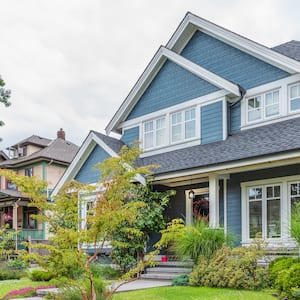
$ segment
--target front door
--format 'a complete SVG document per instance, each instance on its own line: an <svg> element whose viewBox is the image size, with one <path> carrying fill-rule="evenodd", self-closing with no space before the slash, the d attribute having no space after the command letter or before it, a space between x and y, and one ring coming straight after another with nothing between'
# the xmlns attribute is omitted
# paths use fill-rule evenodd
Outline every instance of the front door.
<svg viewBox="0 0 300 300"><path fill-rule="evenodd" d="M201 220L209 221L209 189L207 188L201 188L199 189L193 189L194 194L194 198L190 197L191 193L190 194L190 190L186 190L186 223L187 225L191 225L194 221Z"/></svg>

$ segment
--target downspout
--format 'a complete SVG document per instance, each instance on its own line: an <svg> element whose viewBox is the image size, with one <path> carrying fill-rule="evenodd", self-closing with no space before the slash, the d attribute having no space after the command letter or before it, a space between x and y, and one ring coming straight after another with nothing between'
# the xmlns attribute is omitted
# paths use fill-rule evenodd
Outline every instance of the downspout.
<svg viewBox="0 0 300 300"><path fill-rule="evenodd" d="M247 91L241 86L238 83L237 85L239 89L240 95L240 96L238 100L230 105L229 107L228 114L228 134L229 136L232 135L231 126L231 108L232 108L238 104L242 101Z"/></svg>

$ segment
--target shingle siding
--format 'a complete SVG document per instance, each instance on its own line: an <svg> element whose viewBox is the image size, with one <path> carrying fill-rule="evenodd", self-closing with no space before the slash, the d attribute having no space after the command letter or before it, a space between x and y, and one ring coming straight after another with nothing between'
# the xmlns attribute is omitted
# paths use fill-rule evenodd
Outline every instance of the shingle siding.
<svg viewBox="0 0 300 300"><path fill-rule="evenodd" d="M202 32L196 31L196 32L181 53L181 55L205 68L210 71L228 80L241 85L243 88L248 89L289 76L290 74L250 55Z"/></svg>
<svg viewBox="0 0 300 300"><path fill-rule="evenodd" d="M102 148L98 145L97 144L85 162L76 176L75 179L76 180L82 183L95 183L99 181L100 175L101 175L99 171L94 169L95 165L110 157L110 155Z"/></svg>
<svg viewBox="0 0 300 300"><path fill-rule="evenodd" d="M219 90L219 88L203 80L170 61L166 61L150 85L140 99L127 118L127 120L133 119L175 105Z"/></svg>
<svg viewBox="0 0 300 300"><path fill-rule="evenodd" d="M222 140L223 138L223 112L222 105L223 105L222 101L220 101L201 107L201 144L205 144Z"/></svg>
<svg viewBox="0 0 300 300"><path fill-rule="evenodd" d="M136 142L140 140L139 133L139 126L124 130L123 134L120 140L128 146L132 146L132 143Z"/></svg>

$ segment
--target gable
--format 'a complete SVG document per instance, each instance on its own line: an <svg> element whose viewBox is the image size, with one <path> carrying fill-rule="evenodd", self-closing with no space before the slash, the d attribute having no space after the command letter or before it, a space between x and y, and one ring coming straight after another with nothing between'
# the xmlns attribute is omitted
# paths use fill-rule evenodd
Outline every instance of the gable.
<svg viewBox="0 0 300 300"><path fill-rule="evenodd" d="M167 60L162 67L154 79L139 100L127 118L127 120L133 119L180 103L220 90L219 88L193 74L169 60Z"/></svg>
<svg viewBox="0 0 300 300"><path fill-rule="evenodd" d="M184 57L212 72L247 89L286 77L290 75L289 73L278 68L244 52L209 35L200 31L196 31L188 43L180 54Z"/></svg>
<svg viewBox="0 0 300 300"><path fill-rule="evenodd" d="M75 180L76 180L82 183L94 183L98 182L100 178L100 174L99 170L94 169L95 165L97 164L110 157L111 157L103 148L98 145L95 146L95 147L80 169L75 178Z"/></svg>

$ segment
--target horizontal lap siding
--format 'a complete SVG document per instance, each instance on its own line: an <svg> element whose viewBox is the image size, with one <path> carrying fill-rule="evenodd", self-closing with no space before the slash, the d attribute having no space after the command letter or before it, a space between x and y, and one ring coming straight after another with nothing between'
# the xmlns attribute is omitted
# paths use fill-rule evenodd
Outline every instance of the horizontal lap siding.
<svg viewBox="0 0 300 300"><path fill-rule="evenodd" d="M230 127L229 127L231 132L235 132L240 130L241 122L241 107L240 103L232 107L229 107L230 125L229 123Z"/></svg>
<svg viewBox="0 0 300 300"><path fill-rule="evenodd" d="M222 105L223 105L222 101L220 101L201 107L201 143L204 144L222 140L223 138L223 110Z"/></svg>
<svg viewBox="0 0 300 300"><path fill-rule="evenodd" d="M107 158L111 157L110 156L105 150L98 145L97 144L85 162L76 176L75 179L76 180L82 183L93 183L98 182L100 177L100 173L99 171L94 169L95 166L99 163L100 163Z"/></svg>
<svg viewBox="0 0 300 300"><path fill-rule="evenodd" d="M219 40L204 33L197 31L186 46L181 53L181 55L205 68L210 71L228 80L241 85L243 88L247 89L280 79L290 75L286 72L269 64L254 57Z"/></svg>
<svg viewBox="0 0 300 300"><path fill-rule="evenodd" d="M170 61L166 61L150 85L141 97L136 105L128 116L127 120L133 119L156 111L170 107L201 96L206 95L219 90L217 87L187 71L181 67Z"/></svg>
<svg viewBox="0 0 300 300"><path fill-rule="evenodd" d="M132 146L132 143L137 142L140 140L139 133L139 126L124 130L123 134L121 138L122 142L124 142L128 147Z"/></svg>

